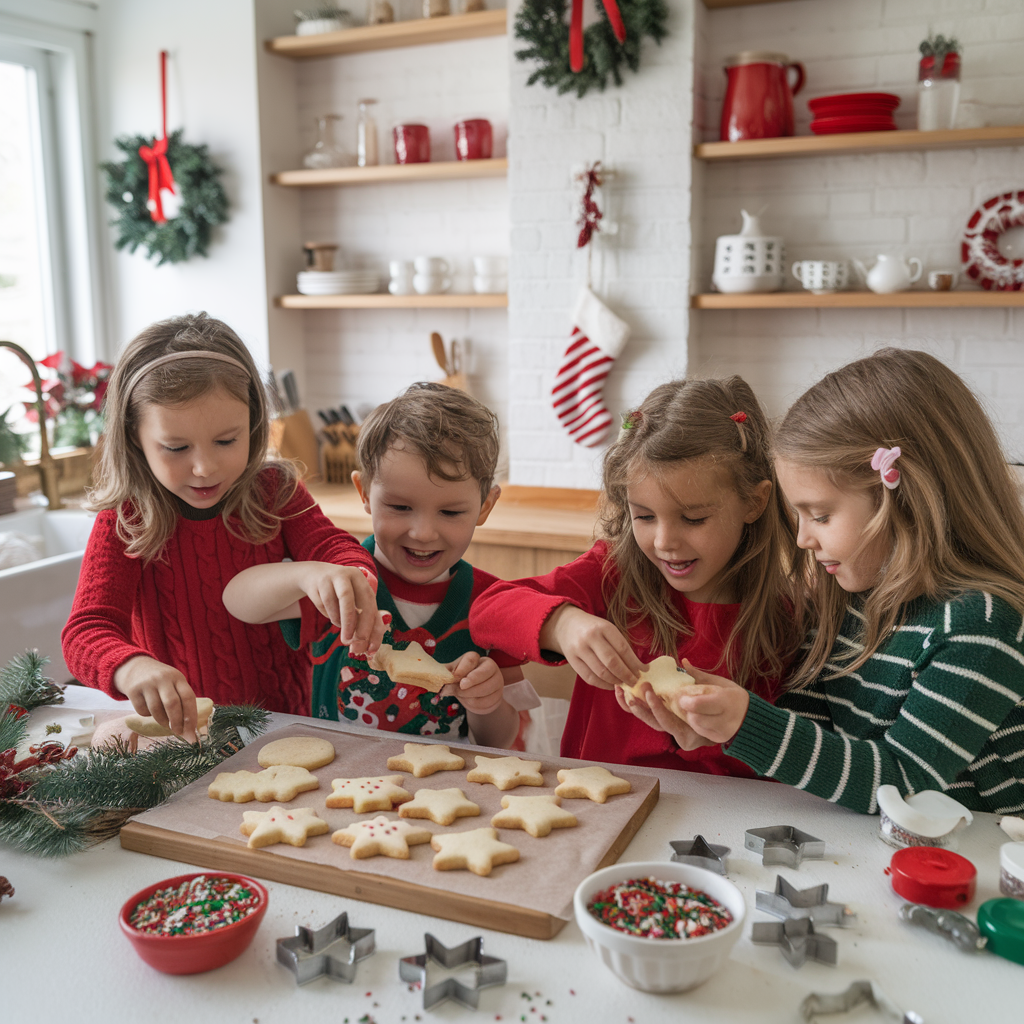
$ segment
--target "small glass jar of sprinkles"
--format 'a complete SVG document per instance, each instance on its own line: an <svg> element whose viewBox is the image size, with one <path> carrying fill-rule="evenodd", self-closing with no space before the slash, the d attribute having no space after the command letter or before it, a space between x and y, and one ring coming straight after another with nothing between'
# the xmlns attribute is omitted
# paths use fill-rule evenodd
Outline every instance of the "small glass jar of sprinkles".
<svg viewBox="0 0 1024 1024"><path fill-rule="evenodd" d="M253 888L235 879L213 875L198 875L179 884L159 889L136 905L129 915L129 924L136 930L145 934L169 937L204 934L235 923L255 912L260 904L260 894Z"/></svg>
<svg viewBox="0 0 1024 1024"><path fill-rule="evenodd" d="M677 882L664 882L651 876L626 880L598 892L587 905L588 911L602 923L625 934L652 939L687 939L701 937L723 929L733 921L732 914L714 898L702 891Z"/></svg>
<svg viewBox="0 0 1024 1024"><path fill-rule="evenodd" d="M1003 844L1000 848L1000 891L1005 896L1024 900L1024 842L1011 842Z"/></svg>

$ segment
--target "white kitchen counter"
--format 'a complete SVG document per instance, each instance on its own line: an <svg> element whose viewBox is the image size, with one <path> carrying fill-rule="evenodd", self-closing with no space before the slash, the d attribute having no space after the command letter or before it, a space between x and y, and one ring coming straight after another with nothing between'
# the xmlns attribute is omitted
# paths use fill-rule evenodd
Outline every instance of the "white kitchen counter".
<svg viewBox="0 0 1024 1024"><path fill-rule="evenodd" d="M176 977L160 974L141 962L120 932L116 916L125 899L148 884L190 870L192 866L122 850L116 840L64 860L44 861L0 847L0 871L16 888L15 898L0 903L0 1022L26 1024L48 1017L78 1022L171 1021L276 1024L358 1024L425 1021L586 1022L618 1024L664 1022L791 1024L800 1020L799 1005L808 992L839 992L855 979L873 978L901 1009L917 1011L927 1024L1019 1024L1024 1017L1024 967L989 954L968 955L929 932L900 922L897 912L903 900L893 892L884 872L894 850L877 839L878 818L858 815L781 784L660 771L662 799L620 860L669 859L670 841L698 834L732 848L728 876L747 896L748 921L726 967L705 985L684 995L656 996L634 991L609 974L587 948L573 921L551 942L531 940L271 882L269 910L250 948L235 962L207 974ZM831 900L845 903L859 916L855 928L826 930L840 945L837 968L810 962L796 971L776 948L751 944L750 922L775 920L753 909L755 888L773 889L777 873L803 888L827 881ZM508 984L483 991L477 1012L449 1002L425 1014L420 996L398 980L398 958L422 952L425 930L451 946L483 933L485 952L508 961ZM293 935L296 923L318 928L346 909L354 926L376 928L377 953L360 964L353 986L321 978L300 989L289 971L275 962L275 939ZM826 841L826 859L805 862L799 870L763 867L755 854L743 849L744 829L790 823ZM978 893L967 911L971 916L981 902L998 896L998 848L1005 839L994 815L976 814L974 824L960 836L959 851L979 868ZM883 1018L863 1008L825 1021L875 1022ZM281 725L297 720L275 715Z"/></svg>

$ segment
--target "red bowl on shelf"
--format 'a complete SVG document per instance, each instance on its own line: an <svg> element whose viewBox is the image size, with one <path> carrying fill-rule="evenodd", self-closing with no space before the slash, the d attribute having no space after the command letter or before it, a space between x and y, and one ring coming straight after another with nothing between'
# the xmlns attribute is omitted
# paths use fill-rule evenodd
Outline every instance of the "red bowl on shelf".
<svg viewBox="0 0 1024 1024"><path fill-rule="evenodd" d="M900 98L894 94L884 93L853 93L831 95L808 100L808 107L816 117L826 117L867 114L891 114L900 104Z"/></svg>
<svg viewBox="0 0 1024 1024"><path fill-rule="evenodd" d="M119 919L121 929L139 955L147 964L164 973L181 975L199 973L219 968L235 959L249 946L267 910L269 895L264 885L246 876L223 871L207 871L181 875L159 881L131 896L121 908ZM238 882L257 892L258 904L255 910L240 920L211 931L189 935L156 935L139 931L130 924L130 917L133 910L160 889L176 887L201 876Z"/></svg>

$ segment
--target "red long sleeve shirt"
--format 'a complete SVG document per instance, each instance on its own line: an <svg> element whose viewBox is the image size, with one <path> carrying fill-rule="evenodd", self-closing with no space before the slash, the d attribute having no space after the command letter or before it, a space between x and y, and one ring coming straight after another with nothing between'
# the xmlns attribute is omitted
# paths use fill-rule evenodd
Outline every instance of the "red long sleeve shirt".
<svg viewBox="0 0 1024 1024"><path fill-rule="evenodd" d="M555 652L541 650L538 640L544 623L556 608L568 602L591 614L607 618L603 581L607 544L599 541L588 553L542 577L493 584L474 602L470 614L470 629L475 642L484 646L496 646L517 658L551 664L565 663ZM704 746L693 751L682 751L670 734L655 730L619 707L613 691L596 688L577 677L561 742L562 757L753 778L758 776L746 764L723 753L719 745ZM695 632L692 636L678 636L677 660L687 657L696 667L724 675L728 639L741 605L690 602L681 592L671 591L676 607ZM627 638L641 662L649 663L657 656L641 632L635 631ZM778 691L777 681L772 681L755 691L770 701Z"/></svg>
<svg viewBox="0 0 1024 1024"><path fill-rule="evenodd" d="M125 546L116 533L116 510L105 510L97 516L83 560L72 611L62 633L63 657L77 680L121 698L112 683L115 670L132 657L146 655L180 670L196 693L220 704L255 702L270 710L308 716L311 691L311 665L307 654L289 649L277 623L252 626L230 616L221 599L225 585L240 571L254 565L293 560L316 560L363 567L375 573L373 559L350 534L333 526L301 483L283 510L280 533L266 544L254 544L230 535L220 516L199 520L181 516L160 557L146 564L125 554Z"/></svg>

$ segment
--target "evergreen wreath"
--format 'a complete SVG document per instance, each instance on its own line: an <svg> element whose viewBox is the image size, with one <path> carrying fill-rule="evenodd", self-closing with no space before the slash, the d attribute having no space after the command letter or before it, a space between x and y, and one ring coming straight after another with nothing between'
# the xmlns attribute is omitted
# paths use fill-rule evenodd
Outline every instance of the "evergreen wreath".
<svg viewBox="0 0 1024 1024"><path fill-rule="evenodd" d="M531 85L538 81L562 94L574 90L580 99L593 87L604 92L609 74L617 87L623 85L622 68L624 62L634 73L639 71L643 36L649 36L659 45L667 35L665 24L669 11L665 0L619 0L618 5L626 31L626 41L618 43L604 6L598 8L600 20L584 30L584 67L576 74L571 70L568 23L565 19L569 0L524 0L515 20L515 37L529 44L528 48L516 51L515 56L518 61L535 60L541 63L526 83Z"/></svg>
<svg viewBox="0 0 1024 1024"><path fill-rule="evenodd" d="M181 200L180 212L174 218L162 223L155 223L147 204L149 193L149 167L139 154L140 147L151 145L153 140L140 136L121 136L114 143L127 157L122 163L107 162L101 165L107 176L106 199L118 213L118 218L110 223L117 225L119 236L114 246L119 250L126 248L133 254L140 245L146 248L148 258L158 258L157 265L182 262L196 255L206 256L213 227L227 221L228 200L218 177L224 172L209 159L206 145L191 145L182 141L182 129L168 135L167 160L173 171L175 189Z"/></svg>

